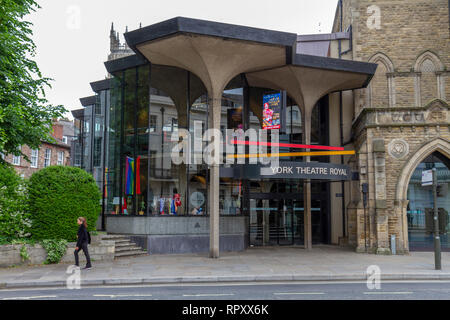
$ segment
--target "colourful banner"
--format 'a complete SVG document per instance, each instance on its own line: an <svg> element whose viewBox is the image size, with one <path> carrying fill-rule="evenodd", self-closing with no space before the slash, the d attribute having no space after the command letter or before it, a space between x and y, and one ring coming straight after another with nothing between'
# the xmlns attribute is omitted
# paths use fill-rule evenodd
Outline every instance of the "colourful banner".
<svg viewBox="0 0 450 320"><path fill-rule="evenodd" d="M282 108L281 101L281 93L277 93L275 94L263 95L263 124L262 126L263 130L277 129L281 129L281 112Z"/></svg>
<svg viewBox="0 0 450 320"><path fill-rule="evenodd" d="M141 156L139 156L137 157L136 170L136 194L140 195L141 194L140 177L140 164Z"/></svg>
<svg viewBox="0 0 450 320"><path fill-rule="evenodd" d="M129 157L126 157L126 183L125 194L128 195L132 195L134 194L133 190L134 182L134 159Z"/></svg>

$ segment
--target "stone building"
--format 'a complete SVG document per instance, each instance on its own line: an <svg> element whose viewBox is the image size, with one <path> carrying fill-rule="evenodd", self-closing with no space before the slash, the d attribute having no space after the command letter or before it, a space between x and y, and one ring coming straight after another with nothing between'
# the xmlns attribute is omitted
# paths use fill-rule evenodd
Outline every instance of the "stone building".
<svg viewBox="0 0 450 320"><path fill-rule="evenodd" d="M134 53L128 46L126 42L121 44L120 39L119 32L115 31L114 26L112 22L110 33L110 52L108 56L108 61L131 55L135 54ZM128 27L126 27L126 32L128 32Z"/></svg>
<svg viewBox="0 0 450 320"><path fill-rule="evenodd" d="M368 88L342 93L346 112L344 131L345 138L356 151L356 156L346 159L360 175L360 181L349 183L345 200L347 226L345 239L359 251L368 251L380 253L391 253L391 236L395 236L397 253L406 253L411 249L431 249L433 243L428 216L432 207L430 187L421 189L420 194L413 194L414 189L420 188L420 170L435 166L438 170L438 180L442 185L442 193L438 199L438 207L442 210L441 227L443 231L441 235L442 247L448 249L449 214L450 208L448 190L450 153L449 112L450 90L450 19L449 2L445 0L414 0L410 1L392 0L339 0L332 32L351 32L350 38L330 44L330 56L357 61L373 62L379 66ZM365 212L361 190L366 182L368 187L368 204Z"/></svg>
<svg viewBox="0 0 450 320"><path fill-rule="evenodd" d="M54 165L61 165L66 166L70 165L70 147L71 131L73 135L73 128L71 129L70 121L63 120L54 122L52 128L52 136L55 140L55 142L42 141L41 145L39 149L32 149L26 145L21 147L22 153L28 157L29 161L28 161L22 156L14 156L9 154L4 156L2 156L5 161L12 164L18 174L25 178L29 178L35 172L43 168Z"/></svg>

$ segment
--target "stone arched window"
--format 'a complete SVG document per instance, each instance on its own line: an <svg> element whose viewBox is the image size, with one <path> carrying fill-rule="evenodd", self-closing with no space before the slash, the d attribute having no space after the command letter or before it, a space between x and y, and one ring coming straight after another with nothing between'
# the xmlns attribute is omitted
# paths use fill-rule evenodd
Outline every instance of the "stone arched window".
<svg viewBox="0 0 450 320"><path fill-rule="evenodd" d="M381 53L377 53L369 59L369 62L375 63L379 64L378 65L376 72L369 86L368 91L368 103L367 103L369 107L391 107L395 106L395 92L393 72L394 72L394 66L392 62L385 54Z"/></svg>
<svg viewBox="0 0 450 320"><path fill-rule="evenodd" d="M438 56L430 51L426 51L417 58L414 66L415 78L415 102L416 106L421 106L426 104L431 100L437 98L445 100L444 93L444 79L442 73L444 66Z"/></svg>

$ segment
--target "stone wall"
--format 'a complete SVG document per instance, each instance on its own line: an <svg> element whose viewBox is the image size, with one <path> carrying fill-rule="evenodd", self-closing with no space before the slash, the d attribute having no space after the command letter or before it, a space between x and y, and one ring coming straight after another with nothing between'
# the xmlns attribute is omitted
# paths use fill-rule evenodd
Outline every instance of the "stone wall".
<svg viewBox="0 0 450 320"><path fill-rule="evenodd" d="M109 233L124 234L131 235L131 239L145 249L150 254L179 253L191 253L208 252L210 239L209 216L160 216L150 217L128 216L116 216L108 215L106 221L106 228ZM219 251L244 251L248 246L248 217L244 216L221 216L219 226L220 232Z"/></svg>
<svg viewBox="0 0 450 320"><path fill-rule="evenodd" d="M20 251L23 245L19 244L14 245L4 245L0 246L0 267L5 267L23 265L36 265L41 264L47 259L47 252L41 245L37 244L33 246L29 245L25 245L30 258L28 261L23 262L20 255ZM92 261L111 261L114 259L115 249L115 241L108 241L100 240L99 236L93 236L92 241L88 248L90 256ZM69 244L66 253L61 259L61 263L69 263L74 264L74 252L76 244L75 242ZM80 265L86 262L83 252L79 252L80 261Z"/></svg>
<svg viewBox="0 0 450 320"><path fill-rule="evenodd" d="M406 214L407 198L406 194L410 176L418 163L435 150L450 158L450 117L449 113L450 85L450 41L448 0L343 0L343 29L346 30L351 24L353 32L353 50L342 58L377 63L377 72L368 88L355 91L353 106L355 113L352 129L354 148L357 153L356 165L360 175L360 188L363 183L369 184L369 202L365 212L360 195L352 195L347 208L349 242L359 251L365 251L366 241L370 252L390 253L389 238L395 234L398 254L409 252ZM332 31L339 31L339 6Z"/></svg>

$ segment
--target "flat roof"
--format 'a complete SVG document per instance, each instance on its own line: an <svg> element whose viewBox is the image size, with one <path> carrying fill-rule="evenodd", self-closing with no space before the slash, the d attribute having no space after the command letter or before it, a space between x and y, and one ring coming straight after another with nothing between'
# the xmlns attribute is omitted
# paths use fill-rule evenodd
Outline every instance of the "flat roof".
<svg viewBox="0 0 450 320"><path fill-rule="evenodd" d="M108 72L112 74L116 72L128 69L134 67L144 65L148 63L147 59L140 55L136 54L132 55L117 59L104 62L104 64Z"/></svg>
<svg viewBox="0 0 450 320"><path fill-rule="evenodd" d="M82 98L79 99L82 106L84 107L88 106L95 105L96 101L96 95Z"/></svg>
<svg viewBox="0 0 450 320"><path fill-rule="evenodd" d="M135 51L136 45L169 36L178 33L186 33L240 40L249 41L282 46L294 47L297 39L297 35L293 33L283 32L238 25L210 21L183 17L176 17L171 19L132 31L125 33L124 36L129 46Z"/></svg>
<svg viewBox="0 0 450 320"><path fill-rule="evenodd" d="M125 33L125 38L128 44L137 54L114 60L105 62L105 67L109 73L113 73L138 66L144 65L149 63L148 59L141 53L137 46L155 40L163 40L183 34L194 34L224 38L224 42L228 39L244 40L259 43L285 47L286 65L335 71L347 72L368 75L363 87L367 86L376 71L377 65L372 63L349 60L331 58L324 56L313 55L301 53L294 53L293 49L297 47L298 42L307 42L328 41L336 39L343 39L349 37L349 33L345 32L319 35L299 35L291 33L269 30L203 20L180 17L176 17L149 26ZM95 85L96 88L101 87L100 83ZM174 52L173 54L180 54L180 52ZM262 66L261 71L265 69Z"/></svg>
<svg viewBox="0 0 450 320"><path fill-rule="evenodd" d="M106 79L102 80L93 82L90 83L92 90L97 93L100 91L106 90L111 88L111 83L112 79Z"/></svg>

